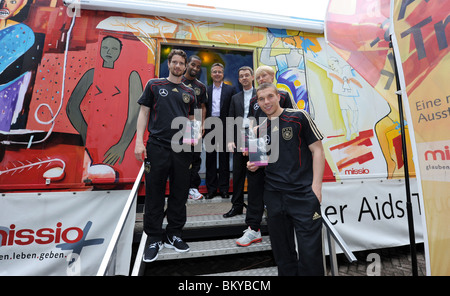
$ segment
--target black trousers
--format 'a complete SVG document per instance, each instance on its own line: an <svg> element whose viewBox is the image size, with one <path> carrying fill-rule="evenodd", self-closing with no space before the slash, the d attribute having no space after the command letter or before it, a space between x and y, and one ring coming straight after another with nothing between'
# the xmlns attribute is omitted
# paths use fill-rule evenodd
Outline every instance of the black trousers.
<svg viewBox="0 0 450 296"><path fill-rule="evenodd" d="M212 194L217 192L218 189L220 192L227 193L229 189L230 170L229 167L229 152L218 152L215 151L211 152L206 152L206 163L205 161L206 169L206 176L205 180L208 193ZM219 165L217 168L217 154L219 159Z"/></svg>
<svg viewBox="0 0 450 296"><path fill-rule="evenodd" d="M254 172L249 171L247 172L248 190L248 202L245 222L252 230L256 231L260 230L262 218L264 211L264 202L263 198L264 190L264 181L265 175L263 166Z"/></svg>
<svg viewBox="0 0 450 296"><path fill-rule="evenodd" d="M247 166L248 156L244 156L241 152L234 152L233 155L233 195L231 200L233 207L242 209L244 205L244 193L245 181L247 173Z"/></svg>
<svg viewBox="0 0 450 296"><path fill-rule="evenodd" d="M198 189L201 183L201 179L199 173L201 166L201 152L192 152L193 156L192 166L190 176L190 188L194 188Z"/></svg>
<svg viewBox="0 0 450 296"><path fill-rule="evenodd" d="M185 177L190 175L190 169L192 162L192 152L184 152L176 153L170 148L159 145L152 142L147 142L147 153L146 166L150 165L150 170L145 173L146 196L144 207L144 231L148 235L150 243L163 240L164 231L162 227L164 216L165 197L166 183L169 176L170 194L167 207L167 216L168 224L165 231L168 236L176 235L181 237L182 229L186 222L186 203L188 196L190 178Z"/></svg>
<svg viewBox="0 0 450 296"><path fill-rule="evenodd" d="M217 189L221 193L228 193L229 189L230 177L229 156L230 152L227 151L226 146L226 135L225 122L223 121L221 139L217 139L217 137L213 137L210 144L215 147L214 151L210 151L212 147L206 149L206 157L205 162L206 172L205 181L208 193L213 194L217 192ZM211 129L205 129L205 137L213 130ZM217 125L213 127L218 128ZM216 164L218 159L218 165ZM221 140L221 143L218 142ZM220 136L219 134L216 136Z"/></svg>
<svg viewBox="0 0 450 296"><path fill-rule="evenodd" d="M279 192L264 190L264 199L268 212L268 228L274 257L278 267L278 274L281 276L305 275L318 276L324 275L324 271L322 249L322 221L319 202L312 190L309 189L304 192ZM295 246L295 238L296 236L298 247L298 257Z"/></svg>

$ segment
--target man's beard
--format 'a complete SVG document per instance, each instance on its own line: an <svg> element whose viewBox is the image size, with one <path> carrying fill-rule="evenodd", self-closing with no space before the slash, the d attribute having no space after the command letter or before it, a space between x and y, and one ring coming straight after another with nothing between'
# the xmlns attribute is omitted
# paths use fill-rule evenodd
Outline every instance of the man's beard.
<svg viewBox="0 0 450 296"><path fill-rule="evenodd" d="M198 72L197 72L194 70L190 70L189 73L190 76L193 77L197 77Z"/></svg>
<svg viewBox="0 0 450 296"><path fill-rule="evenodd" d="M172 70L170 71L173 76L177 77L181 77L183 75L183 71L179 71L179 73L176 72L176 70Z"/></svg>

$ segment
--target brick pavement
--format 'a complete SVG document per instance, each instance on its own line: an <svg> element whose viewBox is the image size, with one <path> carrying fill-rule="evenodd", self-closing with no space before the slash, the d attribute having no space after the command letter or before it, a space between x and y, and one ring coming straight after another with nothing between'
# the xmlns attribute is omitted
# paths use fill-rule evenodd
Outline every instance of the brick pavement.
<svg viewBox="0 0 450 296"><path fill-rule="evenodd" d="M399 246L401 247L396 247L373 250L354 252L354 254L358 261L352 264L348 263L344 255L338 253L338 270L340 276L367 276L369 270L369 274L373 273L372 264L373 262L369 256L369 254L378 254L380 261L379 276L412 276L412 269L410 247L408 246ZM418 244L416 247L417 255L418 275L422 276L426 275L425 258L423 244Z"/></svg>

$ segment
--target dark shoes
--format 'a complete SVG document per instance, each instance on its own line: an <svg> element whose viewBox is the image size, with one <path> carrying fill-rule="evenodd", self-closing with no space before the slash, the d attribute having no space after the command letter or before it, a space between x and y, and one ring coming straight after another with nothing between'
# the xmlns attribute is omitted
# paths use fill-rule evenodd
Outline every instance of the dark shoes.
<svg viewBox="0 0 450 296"><path fill-rule="evenodd" d="M186 252L190 250L190 249L187 243L185 243L180 237L173 235L175 236L169 237L167 236L165 241L164 242L164 247L168 248L172 248L176 250L174 251L181 252Z"/></svg>
<svg viewBox="0 0 450 296"><path fill-rule="evenodd" d="M229 218L234 216L239 215L243 213L243 208L240 208L232 207L230 211L224 214L223 215L224 218Z"/></svg>
<svg viewBox="0 0 450 296"><path fill-rule="evenodd" d="M215 194L211 193L207 193L205 196L205 199L211 199L215 197Z"/></svg>
<svg viewBox="0 0 450 296"><path fill-rule="evenodd" d="M155 261L158 257L158 251L164 248L164 244L160 241L161 242L155 242L150 244L144 252L143 257L143 261L148 263L151 262Z"/></svg>
<svg viewBox="0 0 450 296"><path fill-rule="evenodd" d="M221 192L218 194L223 198L229 198L230 197L228 193L226 192L227 193Z"/></svg>
<svg viewBox="0 0 450 296"><path fill-rule="evenodd" d="M221 196L221 198L228 198L230 197L228 193L220 192L218 193L209 193L205 195L205 199L211 199L215 197L216 196Z"/></svg>
<svg viewBox="0 0 450 296"><path fill-rule="evenodd" d="M164 247L168 248L172 248L176 250L174 251L181 252L186 252L190 250L188 244L183 241L180 237L176 236L168 237L167 235L163 243L162 241L151 243L145 250L143 256L143 261L147 263L155 261L158 257L158 255L159 251L163 249Z"/></svg>

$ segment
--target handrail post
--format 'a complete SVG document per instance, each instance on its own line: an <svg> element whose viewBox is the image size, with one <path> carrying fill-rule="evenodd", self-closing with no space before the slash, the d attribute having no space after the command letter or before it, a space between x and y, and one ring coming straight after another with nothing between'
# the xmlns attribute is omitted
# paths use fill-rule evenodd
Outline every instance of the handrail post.
<svg viewBox="0 0 450 296"><path fill-rule="evenodd" d="M147 238L147 234L144 232L143 231L141 239L135 260L135 262L132 271L131 276L137 276L141 275L142 269L141 271L142 265L142 255L143 255L146 244Z"/></svg>
<svg viewBox="0 0 450 296"><path fill-rule="evenodd" d="M337 243L344 253L350 263L357 261L357 259L349 248L345 242L333 226L324 213L322 208L323 226L324 224L327 234L328 248L329 250L331 271L332 275L338 275L337 259L336 254L335 244Z"/></svg>
<svg viewBox="0 0 450 296"><path fill-rule="evenodd" d="M143 163L139 172L136 180L130 193L126 203L117 224L112 236L111 239L99 268L96 276L103 276L105 275L113 254L116 248L118 241L123 229L125 223L133 204L137 196L137 192L139 188L144 171L144 165Z"/></svg>
<svg viewBox="0 0 450 296"><path fill-rule="evenodd" d="M336 276L339 275L338 272L337 258L336 253L335 242L331 235L330 236L330 232L327 228L326 230L328 245L328 246L330 261L330 267L332 276Z"/></svg>

